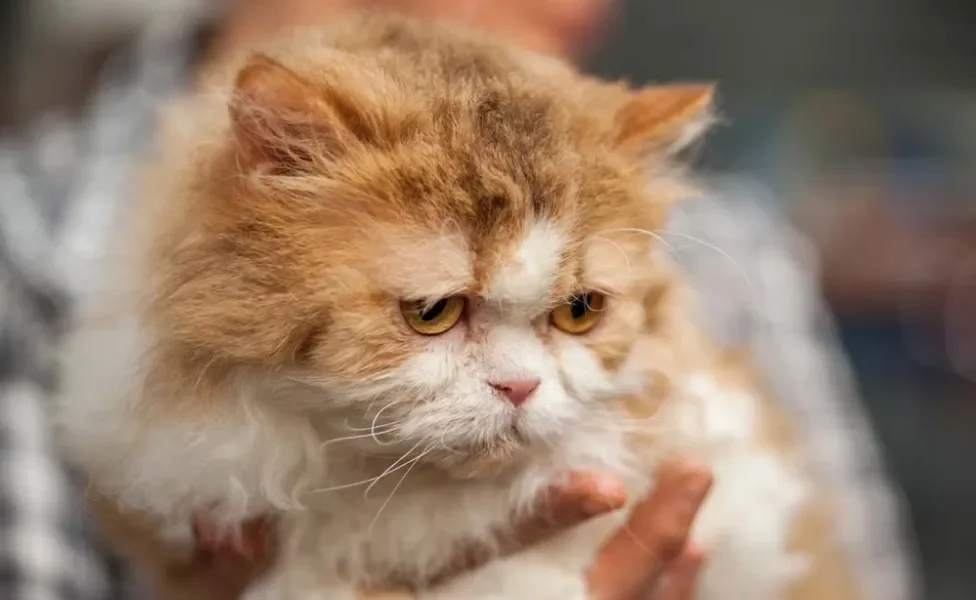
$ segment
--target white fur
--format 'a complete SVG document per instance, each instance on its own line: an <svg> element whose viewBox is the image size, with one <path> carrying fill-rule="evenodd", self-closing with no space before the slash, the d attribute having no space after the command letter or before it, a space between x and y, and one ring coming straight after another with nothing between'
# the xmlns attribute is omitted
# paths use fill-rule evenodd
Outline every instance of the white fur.
<svg viewBox="0 0 976 600"><path fill-rule="evenodd" d="M706 132L712 128L716 121L714 113L710 110L706 110L700 112L693 118L684 123L672 142L667 149L667 153L674 154L682 152L694 143L701 139Z"/></svg>
<svg viewBox="0 0 976 600"><path fill-rule="evenodd" d="M282 515L283 556L277 569L250 593L252 599L314 600L352 597L351 585L378 580L397 570L430 577L450 562L459 539L494 545L495 533L531 506L541 489L575 469L597 469L620 474L636 497L647 490L656 457L636 453L623 435L634 419L614 410L613 397L639 391L650 367L634 354L617 374L608 372L577 337L557 335L550 351L533 332L530 315L514 316L548 287L563 240L551 226L531 226L515 262L502 268L491 290L496 297L477 318L485 334L474 342L457 333L429 339L428 348L394 372L363 382L289 374L240 380L213 417L186 421L164 416L149 420L141 412L174 399L143 397L141 387L154 335L124 311L105 321L94 321L77 331L69 342L60 415L68 451L120 502L166 518L168 539L190 543L186 526L193 512L209 509L226 525L266 511ZM784 550L786 533L804 495L798 469L780 457L755 448L756 397L720 388L706 373L674 374L678 384L657 423L712 463L718 481L694 532L711 552L700 597L773 600L801 564ZM454 598L585 598L581 575L606 536L620 523L620 513L594 520L555 539L428 593L430 600ZM519 410L498 397L489 380L539 378L542 385ZM470 478L482 466L470 457L501 448L516 448L517 461L490 477ZM340 565L357 580L323 588L322 583L340 572ZM316 412L287 411L282 406L324 406Z"/></svg>
<svg viewBox="0 0 976 600"><path fill-rule="evenodd" d="M539 221L529 225L524 236L511 259L504 262L492 279L486 294L488 300L518 304L527 304L537 306L540 300L544 300L559 267L567 237L554 225L545 221Z"/></svg>
<svg viewBox="0 0 976 600"><path fill-rule="evenodd" d="M704 442L697 447L714 470L717 482L694 525L693 537L712 552L701 585L700 596L704 598L776 598L785 585L802 572L803 558L785 554L784 544L791 524L807 496L796 466L783 457L755 447L755 439L759 408L756 397L740 391L724 389L705 373L692 373L685 382L684 391L693 401L673 406L679 414L675 421L685 421L684 431L700 433ZM760 564L763 571L761 578L751 574Z"/></svg>

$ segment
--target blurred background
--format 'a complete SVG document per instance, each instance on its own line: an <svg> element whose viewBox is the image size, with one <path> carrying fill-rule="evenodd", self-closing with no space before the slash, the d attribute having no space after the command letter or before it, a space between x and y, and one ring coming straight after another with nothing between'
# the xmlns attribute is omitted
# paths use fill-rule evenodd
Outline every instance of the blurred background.
<svg viewBox="0 0 976 600"><path fill-rule="evenodd" d="M927 599L950 600L976 598L976 353L976 1L955 0L627 0L615 9L597 47L584 60L593 72L638 82L680 79L720 81L723 122L707 145L702 161L707 170L750 175L774 192L781 208L810 236L822 261L824 290L836 317L866 405L885 450L888 466L907 495L923 562ZM0 4L1 129L16 132L53 111L82 111L106 60L145 26L219 14L214 4L192 0L7 0Z"/></svg>
<svg viewBox="0 0 976 600"><path fill-rule="evenodd" d="M718 79L726 122L705 145L705 165L711 169L749 173L774 190L786 210L815 243L822 262L824 288L890 468L906 494L922 556L928 599L976 599L976 360L976 3L969 0L684 0L680 2L628 1L616 29L592 64L598 72L641 80Z"/></svg>

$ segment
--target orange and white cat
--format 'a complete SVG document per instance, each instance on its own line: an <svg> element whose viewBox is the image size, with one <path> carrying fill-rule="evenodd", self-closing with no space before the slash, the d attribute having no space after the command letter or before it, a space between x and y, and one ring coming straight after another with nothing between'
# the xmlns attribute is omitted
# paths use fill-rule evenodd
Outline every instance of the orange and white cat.
<svg viewBox="0 0 976 600"><path fill-rule="evenodd" d="M688 315L690 299L655 233L684 188L672 154L704 132L711 119L712 89L695 84L636 89L582 76L563 63L452 28L393 17L363 17L293 34L225 66L195 95L174 108L161 157L135 201L133 220L99 294L68 343L59 412L69 455L87 472L103 509L149 525L161 574L191 551L191 516L205 510L229 529L251 517L270 514L279 518L280 557L272 571L247 594L250 599L349 599L374 586L424 583L448 567L458 547L492 549L546 486L580 468L615 473L638 498L650 487L654 465L673 452L693 453L711 464L717 480L693 533L710 552L699 595L705 599L859 598L839 550L829 513L787 424L746 371L700 336ZM611 514L425 593L424 598L586 599L582 575L605 538L622 520Z"/></svg>

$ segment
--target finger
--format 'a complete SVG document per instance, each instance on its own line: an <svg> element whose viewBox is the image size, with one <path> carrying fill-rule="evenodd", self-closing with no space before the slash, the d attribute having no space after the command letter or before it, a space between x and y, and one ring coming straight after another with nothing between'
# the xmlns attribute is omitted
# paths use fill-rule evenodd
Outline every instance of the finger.
<svg viewBox="0 0 976 600"><path fill-rule="evenodd" d="M499 547L476 546L459 549L450 564L428 581L428 585L436 585L463 572L475 569L490 560L537 543L550 536L596 516L622 507L626 501L626 491L618 478L596 473L578 472L570 475L567 481L552 486L543 493L536 511L526 520L518 525L513 536L501 538Z"/></svg>
<svg viewBox="0 0 976 600"><path fill-rule="evenodd" d="M707 468L689 461L680 460L667 463L659 471L655 488L651 495L636 507L625 526L607 542L587 574L591 593L600 600L621 600L630 599L659 579L665 568L684 550L691 524L711 485L712 479Z"/></svg>
<svg viewBox="0 0 976 600"><path fill-rule="evenodd" d="M236 558L224 558L200 550L191 563L175 567L167 572L166 578L177 588L170 593L163 593L165 597L181 597L180 593L190 589L206 590L207 598L214 600L238 600L251 583L264 572L264 567L246 563Z"/></svg>
<svg viewBox="0 0 976 600"><path fill-rule="evenodd" d="M700 548L690 547L673 562L668 571L664 585L659 595L659 600L694 600L698 575L704 562L704 553Z"/></svg>
<svg viewBox="0 0 976 600"><path fill-rule="evenodd" d="M594 517L620 508L626 503L627 493L621 481L615 477L598 473L578 472L570 475L567 481L550 487L543 496L537 513L519 526L516 538L520 547L536 543L545 538Z"/></svg>
<svg viewBox="0 0 976 600"><path fill-rule="evenodd" d="M208 589L219 590L221 598L236 598L254 581L259 577L263 569L239 559L213 556L210 562L200 565L204 576L209 583Z"/></svg>
<svg viewBox="0 0 976 600"><path fill-rule="evenodd" d="M206 589L214 600L235 600L240 598L251 582L260 577L272 563L271 558L274 551L270 533L270 523L261 519L246 522L234 535L228 535L205 521L199 519L194 526L198 542L198 548L192 562L183 569L181 580L197 582L202 589Z"/></svg>
<svg viewBox="0 0 976 600"><path fill-rule="evenodd" d="M194 532L199 549L212 554L223 559L237 559L247 562L262 562L271 553L270 524L266 519L254 519L243 524L238 531L229 533L215 526L212 522L199 518L194 521Z"/></svg>

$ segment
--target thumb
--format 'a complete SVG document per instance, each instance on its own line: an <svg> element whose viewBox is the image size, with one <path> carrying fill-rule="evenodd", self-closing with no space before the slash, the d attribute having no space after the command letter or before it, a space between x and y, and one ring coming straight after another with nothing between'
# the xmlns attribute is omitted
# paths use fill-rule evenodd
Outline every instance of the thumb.
<svg viewBox="0 0 976 600"><path fill-rule="evenodd" d="M542 496L538 510L525 522L519 526L516 537L520 545L530 545L542 539L595 517L623 507L627 499L627 494L621 481L613 476L589 472L575 472L570 475L567 481L551 486Z"/></svg>

